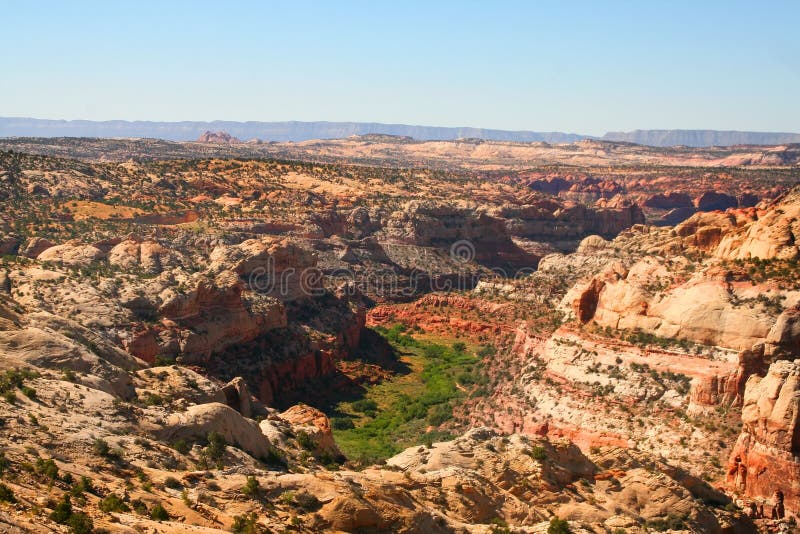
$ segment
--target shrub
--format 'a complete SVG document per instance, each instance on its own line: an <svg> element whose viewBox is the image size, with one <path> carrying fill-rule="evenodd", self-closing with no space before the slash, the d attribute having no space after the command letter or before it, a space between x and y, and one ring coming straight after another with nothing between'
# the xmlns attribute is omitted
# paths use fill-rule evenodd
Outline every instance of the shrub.
<svg viewBox="0 0 800 534"><path fill-rule="evenodd" d="M9 460L6 458L5 453L4 451L0 450L0 475L2 475L8 468L10 464Z"/></svg>
<svg viewBox="0 0 800 534"><path fill-rule="evenodd" d="M92 483L91 479L83 475L80 480L74 484L70 490L70 493L74 496L82 495L84 492L93 493L95 490Z"/></svg>
<svg viewBox="0 0 800 534"><path fill-rule="evenodd" d="M183 484L177 479L174 477L170 476L166 478L164 482L164 486L171 489L175 489L175 490L183 488Z"/></svg>
<svg viewBox="0 0 800 534"><path fill-rule="evenodd" d="M242 488L242 493L246 496L252 498L256 497L258 494L260 486L260 482L253 476L248 476L246 483Z"/></svg>
<svg viewBox="0 0 800 534"><path fill-rule="evenodd" d="M55 522L61 524L66 524L72 514L72 507L69 495L65 494L61 502L58 503L48 517Z"/></svg>
<svg viewBox="0 0 800 534"><path fill-rule="evenodd" d="M150 515L151 519L158 521L167 521L170 517L166 509L159 503L153 506L150 511Z"/></svg>
<svg viewBox="0 0 800 534"><path fill-rule="evenodd" d="M535 460L539 461L543 461L547 458L546 451L543 446L532 446L529 450L525 451L529 456Z"/></svg>
<svg viewBox="0 0 800 534"><path fill-rule="evenodd" d="M0 502L15 503L16 499L14 493L9 487L4 484L0 483Z"/></svg>
<svg viewBox="0 0 800 534"><path fill-rule="evenodd" d="M45 460L39 457L36 462L35 469L36 473L52 480L57 480L59 472L58 468L53 459Z"/></svg>
<svg viewBox="0 0 800 534"><path fill-rule="evenodd" d="M360 399L360 400L352 402L351 406L354 411L361 413L372 411L377 411L378 407L377 403L371 399Z"/></svg>
<svg viewBox="0 0 800 534"><path fill-rule="evenodd" d="M303 431L299 431L296 437L298 444L304 449L309 451L313 451L317 447L317 443L307 432Z"/></svg>
<svg viewBox="0 0 800 534"><path fill-rule="evenodd" d="M134 512L140 515L148 515L149 512L145 503L140 499L136 499L132 501L130 505Z"/></svg>
<svg viewBox="0 0 800 534"><path fill-rule="evenodd" d="M297 506L307 511L314 511L318 509L321 505L321 503L317 497L309 492L304 491L295 495L294 499Z"/></svg>
<svg viewBox="0 0 800 534"><path fill-rule="evenodd" d="M245 515L240 515L234 516L234 519L232 527L232 532L236 534L255 534L261 531L260 530L257 524L257 515L254 511Z"/></svg>
<svg viewBox="0 0 800 534"><path fill-rule="evenodd" d="M114 493L110 493L99 502L99 506L100 510L106 513L117 512L126 512L131 510L128 505L122 501L123 500Z"/></svg>
<svg viewBox="0 0 800 534"><path fill-rule="evenodd" d="M73 512L67 522L68 525L72 534L89 534L93 532L94 528L92 520L85 513L79 512Z"/></svg>
<svg viewBox="0 0 800 534"><path fill-rule="evenodd" d="M219 460L223 457L227 443L223 435L214 431L208 434L208 445L205 447L204 452L207 457L214 460Z"/></svg>
<svg viewBox="0 0 800 534"><path fill-rule="evenodd" d="M687 515L671 513L665 518L658 518L650 520L646 524L647 527L658 532L662 532L674 530L686 530L687 528L686 521Z"/></svg>
<svg viewBox="0 0 800 534"><path fill-rule="evenodd" d="M350 418L344 417L336 417L338 418L333 418L332 423L332 427L337 430L349 430L354 428L354 423Z"/></svg>
<svg viewBox="0 0 800 534"><path fill-rule="evenodd" d="M183 439L179 439L172 444L172 448L178 452L184 455L188 453L191 449L191 445L187 441Z"/></svg>
<svg viewBox="0 0 800 534"><path fill-rule="evenodd" d="M570 534L571 530L567 521L554 516L550 521L547 532L547 534Z"/></svg>
<svg viewBox="0 0 800 534"><path fill-rule="evenodd" d="M105 457L109 456L110 452L110 447L107 441L101 438L96 438L93 443L93 449L94 453L101 457Z"/></svg>

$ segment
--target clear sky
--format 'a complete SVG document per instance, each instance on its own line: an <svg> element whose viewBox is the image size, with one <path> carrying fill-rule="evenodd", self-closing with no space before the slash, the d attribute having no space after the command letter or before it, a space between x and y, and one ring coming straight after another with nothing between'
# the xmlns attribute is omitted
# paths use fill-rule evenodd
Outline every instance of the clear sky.
<svg viewBox="0 0 800 534"><path fill-rule="evenodd" d="M0 116L70 119L189 120L294 120L365 121L601 134L606 131L645 128L699 128L800 132L800 1L679 0L506 2L496 1L262 1L30 1L0 0Z"/></svg>

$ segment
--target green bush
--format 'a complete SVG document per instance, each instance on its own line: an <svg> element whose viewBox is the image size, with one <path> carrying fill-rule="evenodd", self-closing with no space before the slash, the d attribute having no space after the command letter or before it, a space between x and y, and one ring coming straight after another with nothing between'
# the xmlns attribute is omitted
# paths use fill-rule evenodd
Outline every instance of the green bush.
<svg viewBox="0 0 800 534"><path fill-rule="evenodd" d="M240 515L234 516L234 519L232 527L232 532L236 534L258 534L262 530L258 527L257 520L258 515L254 512L244 515Z"/></svg>
<svg viewBox="0 0 800 534"><path fill-rule="evenodd" d="M530 448L530 449L525 451L529 456L535 460L540 461L540 462L546 460L547 456L545 448L537 445Z"/></svg>
<svg viewBox="0 0 800 534"><path fill-rule="evenodd" d="M246 496L250 498L254 498L258 495L260 488L260 482L253 476L248 476L246 483L242 488L242 493Z"/></svg>
<svg viewBox="0 0 800 534"><path fill-rule="evenodd" d="M45 477L51 480L56 480L59 474L59 470L53 459L49 459L45 460L41 458L36 459L35 469L36 473Z"/></svg>
<svg viewBox="0 0 800 534"><path fill-rule="evenodd" d="M117 512L125 512L130 511L129 506L119 497L115 493L110 493L99 502L99 506L100 510L106 513Z"/></svg>
<svg viewBox="0 0 800 534"><path fill-rule="evenodd" d="M93 522L89 516L81 512L73 512L67 522L68 525L72 534L91 534L94 530Z"/></svg>
<svg viewBox="0 0 800 534"><path fill-rule="evenodd" d="M349 430L354 428L354 424L351 418L344 417L337 417L332 419L331 423L333 428L337 430Z"/></svg>
<svg viewBox="0 0 800 534"><path fill-rule="evenodd" d="M567 521L554 516L550 521L547 532L547 534L570 534L571 530Z"/></svg>
<svg viewBox="0 0 800 534"><path fill-rule="evenodd" d="M175 477L169 476L164 480L164 486L168 488L177 490L183 488L183 484Z"/></svg>
<svg viewBox="0 0 800 534"><path fill-rule="evenodd" d="M317 447L317 443L307 432L303 431L299 431L296 436L297 441L300 446L301 447L306 450L311 451L315 450Z"/></svg>
<svg viewBox="0 0 800 534"><path fill-rule="evenodd" d="M374 411L378 409L378 405L374 400L370 399L361 399L351 403L351 407L354 411L358 412L363 413L370 411Z"/></svg>
<svg viewBox="0 0 800 534"><path fill-rule="evenodd" d="M51 513L50 512L49 518L53 521L60 524L67 524L72 514L72 507L69 495L65 494L60 502L56 505Z"/></svg>
<svg viewBox="0 0 800 534"><path fill-rule="evenodd" d="M310 493L305 491L296 494L294 498L295 504L299 507L309 512L318 510L321 507L321 503L317 497Z"/></svg>
<svg viewBox="0 0 800 534"><path fill-rule="evenodd" d="M2 483L0 483L0 502L15 503L16 499L13 491L9 487Z"/></svg>
<svg viewBox="0 0 800 534"><path fill-rule="evenodd" d="M150 516L152 520L159 521L164 521L169 520L170 517L166 509L159 503L153 506L150 511Z"/></svg>

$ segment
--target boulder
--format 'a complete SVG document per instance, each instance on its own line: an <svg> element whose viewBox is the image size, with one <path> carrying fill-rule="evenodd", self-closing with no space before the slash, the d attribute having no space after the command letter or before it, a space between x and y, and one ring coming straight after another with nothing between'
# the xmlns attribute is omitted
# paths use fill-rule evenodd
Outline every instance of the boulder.
<svg viewBox="0 0 800 534"><path fill-rule="evenodd" d="M329 455L333 458L343 458L342 454L335 442L332 432L330 421L326 415L320 411L304 404L297 404L280 414L280 417L291 424L295 432L302 431L306 432L316 445L315 452Z"/></svg>
<svg viewBox="0 0 800 534"><path fill-rule="evenodd" d="M224 404L216 402L191 406L184 413L174 413L168 416L166 423L162 429L157 432L159 439L169 443L182 439L190 441L206 439L210 433L215 432L223 436L227 443L241 449L257 459L269 457L271 444L262 432L256 422L244 417L232 408Z"/></svg>
<svg viewBox="0 0 800 534"><path fill-rule="evenodd" d="M42 252L56 245L53 242L45 238L39 237L32 237L20 248L19 255L34 259L38 257Z"/></svg>
<svg viewBox="0 0 800 534"><path fill-rule="evenodd" d="M98 248L92 245L72 241L61 245L58 245L48 248L41 252L37 258L41 261L50 261L69 265L82 266L86 266L95 261L104 257L104 253Z"/></svg>
<svg viewBox="0 0 800 534"><path fill-rule="evenodd" d="M21 238L17 235L13 233L0 233L0 255L15 255L17 252L21 242Z"/></svg>

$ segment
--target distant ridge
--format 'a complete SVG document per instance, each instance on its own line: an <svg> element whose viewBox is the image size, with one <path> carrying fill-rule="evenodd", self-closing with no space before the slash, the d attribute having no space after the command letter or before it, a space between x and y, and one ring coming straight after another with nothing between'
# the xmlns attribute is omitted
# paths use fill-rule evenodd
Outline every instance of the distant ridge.
<svg viewBox="0 0 800 534"><path fill-rule="evenodd" d="M186 121L182 122L55 120L27 118L0 117L0 137L111 137L158 138L173 141L195 141L208 131L225 133L242 140L259 139L265 141L299 141L343 138L355 135L389 135L424 140L450 140L470 138L499 141L567 143L596 137L572 133L498 130L466 127L460 128L374 123L342 122L284 122ZM659 147L681 145L695 147L745 145L772 145L788 143L800 143L800 133L722 131L710 130L636 130L631 132L609 132L599 139L611 141L621 141Z"/></svg>
<svg viewBox="0 0 800 534"><path fill-rule="evenodd" d="M796 133L701 130L636 130L631 132L609 132L602 136L602 140L632 142L637 144L661 147L682 145L692 147L726 146L739 145L775 145L789 143L800 143L800 134Z"/></svg>
<svg viewBox="0 0 800 534"><path fill-rule="evenodd" d="M340 122L243 122L225 121L197 122L193 121L179 122L123 121L52 120L27 118L0 118L0 137L141 137L158 138L175 141L194 141L207 131L223 131L238 139L247 140L256 138L266 141L297 141L344 138L354 135L379 134L410 137L419 140L450 140L462 138L475 138L502 141L566 143L582 139L586 136L556 132L509 131L463 127L459 128L419 126L398 124Z"/></svg>

